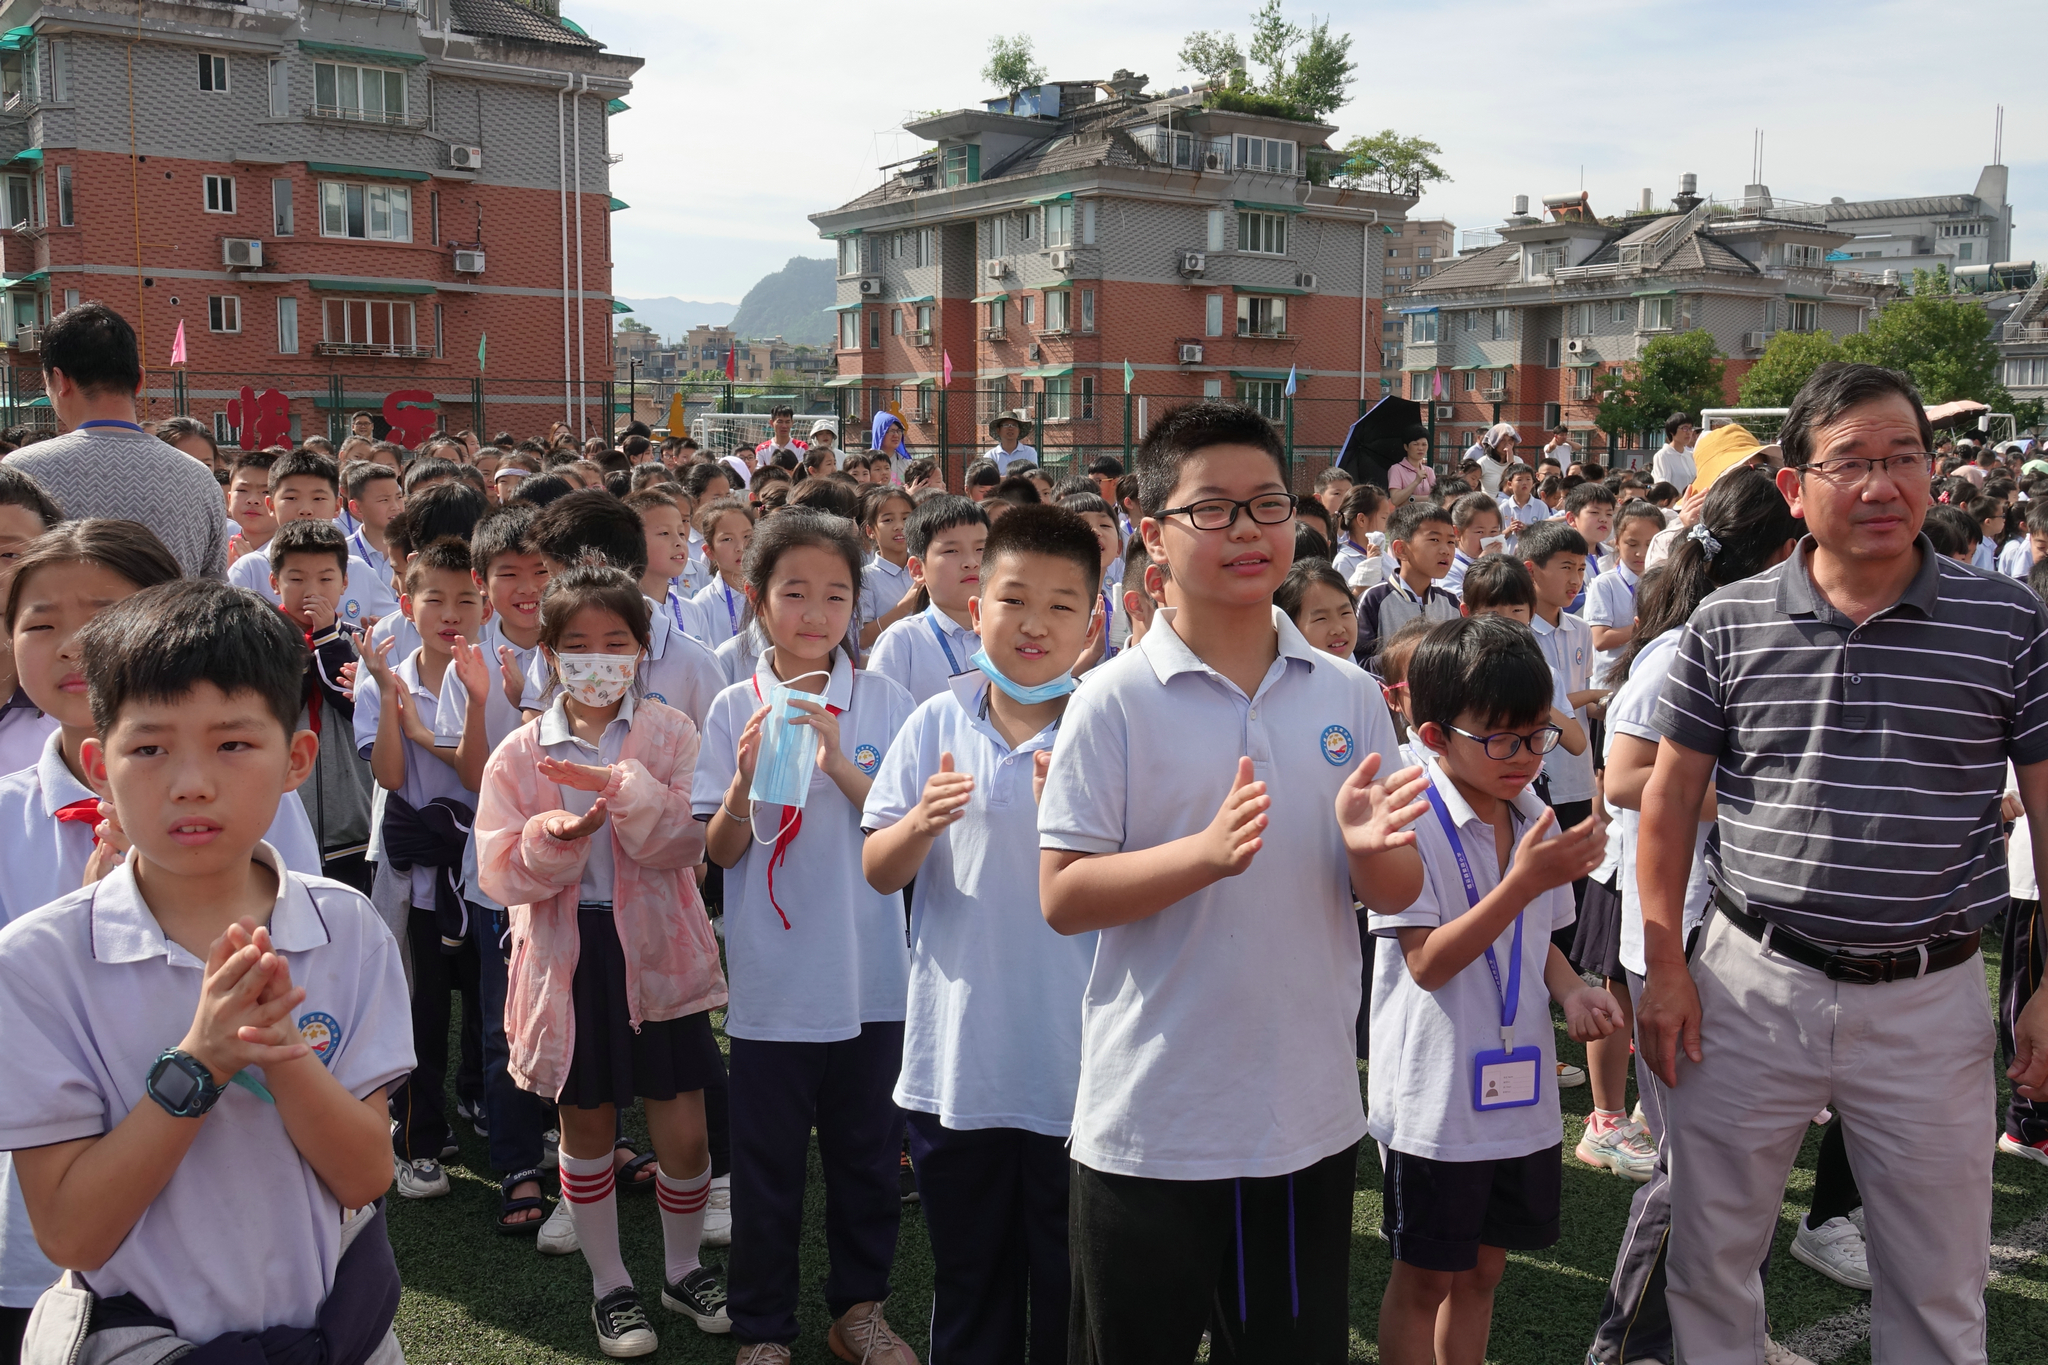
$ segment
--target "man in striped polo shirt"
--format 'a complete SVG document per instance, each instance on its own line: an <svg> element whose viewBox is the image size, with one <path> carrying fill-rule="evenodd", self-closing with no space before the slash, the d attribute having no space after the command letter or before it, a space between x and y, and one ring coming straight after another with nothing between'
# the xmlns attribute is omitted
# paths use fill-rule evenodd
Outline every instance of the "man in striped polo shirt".
<svg viewBox="0 0 2048 1365"><path fill-rule="evenodd" d="M1637 1017L1645 1055L1671 1092L1668 1299L1678 1350L1689 1365L1752 1365L1765 1359L1764 1303L1757 1268L1770 1245L1785 1179L1814 1112L1838 1109L1867 1213L1875 1362L1983 1362L1994 1129L1993 1029L1978 939L2008 891L2000 809L2006 759L2015 763L2040 862L2048 842L2048 615L2023 585L1946 561L1919 532L1929 501L1931 427L1907 378L1873 366L1828 364L1813 375L1786 417L1779 485L1810 531L1786 563L1709 596L1687 628L1655 721L1664 738L1643 800L1639 870L1648 976ZM1718 803L1718 833L1708 852L1715 904L1689 962L1679 920L1697 820L1711 783ZM2048 1008L2037 1000L2022 1019L2015 1074L2025 1094L2048 1093ZM1712 527L1691 532L1713 554Z"/></svg>

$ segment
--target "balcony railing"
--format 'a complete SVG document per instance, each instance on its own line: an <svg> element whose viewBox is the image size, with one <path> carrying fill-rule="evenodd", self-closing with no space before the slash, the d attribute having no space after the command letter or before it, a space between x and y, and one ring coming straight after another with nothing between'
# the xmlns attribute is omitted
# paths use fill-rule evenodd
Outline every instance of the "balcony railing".
<svg viewBox="0 0 2048 1365"><path fill-rule="evenodd" d="M426 116L401 112L314 103L303 107L303 115L309 119L343 122L414 130L426 128Z"/></svg>
<svg viewBox="0 0 2048 1365"><path fill-rule="evenodd" d="M2002 330L2002 339L2008 342L2031 343L2048 342L2048 324L2008 324Z"/></svg>
<svg viewBox="0 0 2048 1365"><path fill-rule="evenodd" d="M314 344L314 354L324 356L429 359L435 355L432 346L422 346L353 342L320 341Z"/></svg>
<svg viewBox="0 0 2048 1365"><path fill-rule="evenodd" d="M987 327L980 330L980 338L985 341L998 342L1006 340L1006 327Z"/></svg>
<svg viewBox="0 0 2048 1365"><path fill-rule="evenodd" d="M18 352L34 353L39 352L42 329L41 325L25 324L17 327L14 335L8 343L11 349Z"/></svg>

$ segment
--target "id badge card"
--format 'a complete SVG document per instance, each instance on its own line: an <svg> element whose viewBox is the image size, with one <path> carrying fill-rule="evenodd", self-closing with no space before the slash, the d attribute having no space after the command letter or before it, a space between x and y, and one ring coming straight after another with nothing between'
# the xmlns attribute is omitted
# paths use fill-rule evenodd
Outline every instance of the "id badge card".
<svg viewBox="0 0 2048 1365"><path fill-rule="evenodd" d="M1538 1046L1528 1045L1506 1050L1496 1049L1476 1053L1473 1062L1473 1106L1478 1111L1530 1106L1538 1103L1542 1053Z"/></svg>

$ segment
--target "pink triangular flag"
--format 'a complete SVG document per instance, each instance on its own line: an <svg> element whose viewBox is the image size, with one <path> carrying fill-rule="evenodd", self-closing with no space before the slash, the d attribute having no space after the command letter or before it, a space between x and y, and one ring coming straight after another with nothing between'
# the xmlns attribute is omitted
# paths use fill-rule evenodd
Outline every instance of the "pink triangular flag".
<svg viewBox="0 0 2048 1365"><path fill-rule="evenodd" d="M949 388L953 377L953 365L951 361L949 352L942 352L942 386Z"/></svg>
<svg viewBox="0 0 2048 1365"><path fill-rule="evenodd" d="M187 347L184 322L180 319L174 339L170 360L170 364L177 365L188 363Z"/></svg>
<svg viewBox="0 0 2048 1365"><path fill-rule="evenodd" d="M1441 399L1444 395L1444 383L1442 371L1433 371L1433 397Z"/></svg>

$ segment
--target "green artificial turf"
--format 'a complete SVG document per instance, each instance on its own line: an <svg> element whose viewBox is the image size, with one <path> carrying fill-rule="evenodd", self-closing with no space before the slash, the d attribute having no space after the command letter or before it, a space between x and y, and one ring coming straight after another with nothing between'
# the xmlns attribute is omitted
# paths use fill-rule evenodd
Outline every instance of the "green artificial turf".
<svg viewBox="0 0 2048 1365"><path fill-rule="evenodd" d="M431 1201L390 1200L390 1230L405 1289L396 1327L411 1365L513 1365L602 1360L589 1322L590 1282L582 1257L539 1257L530 1238L499 1236L491 1226L499 1201L482 1140L461 1127L462 1154L449 1165L454 1194ZM1489 1359L1507 1365L1572 1365L1585 1359L1635 1184L1582 1165L1571 1154L1592 1103L1588 1087L1565 1091L1562 1239L1544 1252L1513 1254L1497 1297ZM1869 1297L1835 1284L1790 1258L1789 1241L1806 1208L1821 1129L1812 1128L1788 1184L1766 1290L1775 1334L1779 1338L1853 1308ZM737 1349L729 1337L710 1337L658 1305L662 1259L659 1217L651 1191L620 1196L623 1252L661 1337L660 1362L731 1362ZM2036 1258L1994 1280L1988 1293L1990 1358L1994 1365L2039 1365L2048 1336L2048 1260ZM1373 1362L1377 1309L1389 1267L1386 1245L1374 1234L1380 1215L1380 1169L1370 1141L1361 1146L1355 1206L1352 1270L1352 1359ZM922 1217L914 1204L904 1208L888 1318L921 1356L927 1351L932 1259ZM806 1196L798 1364L834 1360L825 1343L823 1197L814 1145ZM2001 1156L1994 1165L1994 1230L2004 1231L2048 1211L2048 1168ZM1583 1063L1583 1048L1567 1040L1559 1023L1559 1058ZM1835 1358L1844 1365L1866 1365L1868 1341ZM628 1116L628 1132L645 1138L637 1112ZM711 1250L706 1262L723 1268L724 1251ZM1996 979L1996 957L1987 951L1992 984ZM1999 1114L2009 1092L2001 1075Z"/></svg>

